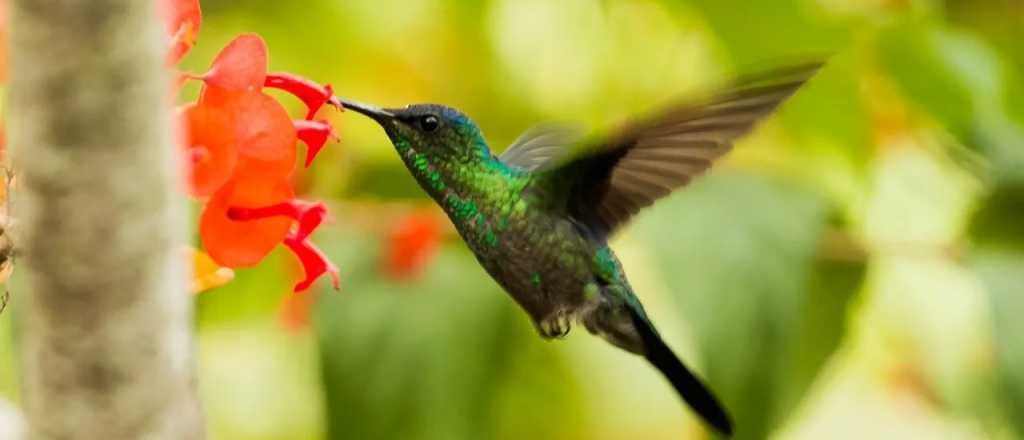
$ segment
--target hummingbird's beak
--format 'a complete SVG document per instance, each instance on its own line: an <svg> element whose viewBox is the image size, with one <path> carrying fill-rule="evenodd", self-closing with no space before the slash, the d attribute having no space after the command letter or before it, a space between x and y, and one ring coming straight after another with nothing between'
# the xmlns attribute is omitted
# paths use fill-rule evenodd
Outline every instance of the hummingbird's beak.
<svg viewBox="0 0 1024 440"><path fill-rule="evenodd" d="M350 109L371 118L380 123L384 122L386 120L394 118L394 114L381 108L371 105L361 103L343 98L337 97L337 99L345 109Z"/></svg>

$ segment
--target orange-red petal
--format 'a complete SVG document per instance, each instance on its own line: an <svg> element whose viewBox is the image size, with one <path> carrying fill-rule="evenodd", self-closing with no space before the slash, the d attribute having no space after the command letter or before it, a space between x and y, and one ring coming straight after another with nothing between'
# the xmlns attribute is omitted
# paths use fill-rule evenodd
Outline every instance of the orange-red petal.
<svg viewBox="0 0 1024 440"><path fill-rule="evenodd" d="M233 119L229 113L217 108L194 104L185 108L182 113L183 124L187 133L185 145L186 156L189 166L189 191L194 196L207 196L212 194L230 178L237 162L237 152Z"/></svg>
<svg viewBox="0 0 1024 440"><path fill-rule="evenodd" d="M271 217L253 220L241 221L232 220L228 215L228 209L233 206L248 207L261 207L280 203L293 199L293 192L289 183L285 180L277 177L246 174L240 174L228 181L208 202L200 220L200 235L206 252L219 264L229 267L243 267L255 265L265 257L277 244L282 242L288 233L292 220L286 217Z"/></svg>
<svg viewBox="0 0 1024 440"><path fill-rule="evenodd" d="M205 105L224 108L226 109L232 107L235 101L245 94L255 92L249 91L232 91L215 86L205 84L200 93L199 103Z"/></svg>
<svg viewBox="0 0 1024 440"><path fill-rule="evenodd" d="M240 158L250 166L236 172L250 172L280 176L290 176L295 168L297 136L296 128L283 106L271 97L261 92L235 92L213 86L205 86L200 99L200 105L222 108L231 113L236 123L234 127Z"/></svg>
<svg viewBox="0 0 1024 440"><path fill-rule="evenodd" d="M202 78L207 84L230 91L256 91L261 90L265 81L268 61L267 48L264 41L258 34L241 34L230 42L215 58L210 69Z"/></svg>
<svg viewBox="0 0 1024 440"><path fill-rule="evenodd" d="M338 108L341 108L340 100L334 96L332 87L329 85L322 85L305 78L289 73L271 73L266 76L265 87L276 88L287 92L299 98L306 105L308 110L305 119L312 120L315 115L323 105L330 104Z"/></svg>
<svg viewBox="0 0 1024 440"><path fill-rule="evenodd" d="M245 156L240 156L233 175L237 177L276 179L288 180L294 172L294 166L295 158L294 149L289 157L285 157L278 160L270 161L255 159Z"/></svg>
<svg viewBox="0 0 1024 440"><path fill-rule="evenodd" d="M309 167L329 139L333 139L337 140L337 136L332 126L327 121L301 120L294 121L297 137L307 145L307 154L304 163L305 167Z"/></svg>
<svg viewBox="0 0 1024 440"><path fill-rule="evenodd" d="M317 229L329 215L325 204L321 202L309 202L296 199L267 206L255 206L251 207L231 206L228 211L228 217L237 220L251 220L277 216L282 216L290 218L299 224L292 236L303 241Z"/></svg>
<svg viewBox="0 0 1024 440"><path fill-rule="evenodd" d="M309 235L320 225L327 216L327 208L323 203L292 200L285 202L265 206L245 207L231 206L226 213L230 219L244 221L255 221L268 218L288 218L297 222L298 226L285 238L284 243L298 258L305 272L305 278L293 288L296 292L308 289L316 279L326 273L331 275L335 289L339 288L340 284L338 270L308 239Z"/></svg>
<svg viewBox="0 0 1024 440"><path fill-rule="evenodd" d="M260 93L249 93L239 96L234 103L240 154L256 159L267 161L276 161L291 158L289 165L294 166L294 160L296 153L297 136L295 127L290 117L281 104L268 95Z"/></svg>
<svg viewBox="0 0 1024 440"><path fill-rule="evenodd" d="M293 287L295 292L300 292L308 289L316 279L325 274L327 274L331 277L332 285L336 290L340 288L340 280L339 271L337 267L327 259L325 255L314 245L307 238L303 239L294 234L286 238L284 243L298 258L303 267L305 274L305 278Z"/></svg>

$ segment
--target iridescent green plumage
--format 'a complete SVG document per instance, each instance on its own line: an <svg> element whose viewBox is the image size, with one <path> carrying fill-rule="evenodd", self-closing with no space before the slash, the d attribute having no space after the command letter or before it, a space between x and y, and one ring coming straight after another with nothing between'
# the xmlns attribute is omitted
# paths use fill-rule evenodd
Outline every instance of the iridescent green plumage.
<svg viewBox="0 0 1024 440"><path fill-rule="evenodd" d="M731 433L732 423L716 399L664 344L633 291L614 252L607 246L607 237L645 206L685 185L731 148L732 143L795 91L820 67L815 64L779 70L740 81L736 86L701 103L675 106L650 118L636 122L603 139L586 143L567 130L550 128L528 131L499 158L492 153L477 126L462 113L444 106L428 104L395 109L381 109L345 101L347 107L371 117L383 126L404 163L427 193L444 209L456 228L483 267L531 317L544 338L565 336L574 320L581 322L589 331L630 352L643 355L668 378L686 402L721 433Z"/></svg>

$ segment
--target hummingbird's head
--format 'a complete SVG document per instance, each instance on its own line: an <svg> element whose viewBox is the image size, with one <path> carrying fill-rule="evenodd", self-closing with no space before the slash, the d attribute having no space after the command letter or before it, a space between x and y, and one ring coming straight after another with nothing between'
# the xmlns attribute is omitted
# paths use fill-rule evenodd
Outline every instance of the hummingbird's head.
<svg viewBox="0 0 1024 440"><path fill-rule="evenodd" d="M344 107L369 117L382 126L392 142L403 156L417 153L434 158L471 158L483 153L490 155L478 126L466 116L453 108L436 104L415 104L400 108L381 108L342 99Z"/></svg>

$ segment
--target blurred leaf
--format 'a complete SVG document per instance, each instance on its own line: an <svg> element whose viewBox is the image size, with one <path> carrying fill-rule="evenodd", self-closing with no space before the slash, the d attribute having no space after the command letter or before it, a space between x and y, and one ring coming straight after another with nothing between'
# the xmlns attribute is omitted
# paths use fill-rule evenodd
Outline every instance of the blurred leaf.
<svg viewBox="0 0 1024 440"><path fill-rule="evenodd" d="M830 208L819 196L762 178L728 175L708 177L646 213L636 225L637 234L647 239L679 301L680 310L692 325L703 354L702 372L733 413L737 428L737 438L765 438L796 405L822 365L838 344L845 323L846 305L863 277L863 263L820 262L816 259L818 245Z"/></svg>
<svg viewBox="0 0 1024 440"><path fill-rule="evenodd" d="M1022 225L1020 216L1024 211L1024 185L1003 185L995 188L981 203L973 218L971 226L971 233L978 244L988 248L994 247L1017 251L1024 251L1024 225Z"/></svg>
<svg viewBox="0 0 1024 440"><path fill-rule="evenodd" d="M1024 436L1024 322L1021 318L1024 314L1024 227L1019 216L1024 212L1024 187L1014 187L1006 185L998 188L984 200L973 218L971 232L975 242L970 261L989 293L993 322L996 370L1002 383L1000 389L1005 401L1005 415L1020 436Z"/></svg>
<svg viewBox="0 0 1024 440"><path fill-rule="evenodd" d="M780 140L764 142L766 147L749 148L736 154L761 154L765 163L775 162L781 173L793 178L802 185L815 188L837 205L847 218L856 218L863 214L858 211L869 165L877 150L872 146L871 112L865 101L862 73L857 67L862 58L857 54L845 53L825 59L827 65L781 108L778 117L786 131ZM766 125L772 124L770 118Z"/></svg>
<svg viewBox="0 0 1024 440"><path fill-rule="evenodd" d="M343 294L322 294L317 321L322 357L322 367L329 418L328 439L368 438L393 439L569 438L580 416L575 407L576 386L565 363L540 342L522 314L488 277L472 256L458 247L446 246L420 279L406 283L389 282L377 274L379 241L351 237L346 241L361 253L349 253L340 263L346 280Z"/></svg>
<svg viewBox="0 0 1024 440"><path fill-rule="evenodd" d="M1024 179L1024 129L1018 111L1024 98L1024 89L1014 84L1019 78L984 41L972 34L944 29L929 23L901 23L897 26L893 26L879 35L876 43L881 63L906 96L939 122L964 145L977 150L988 158L992 177L999 182L1022 183Z"/></svg>
<svg viewBox="0 0 1024 440"><path fill-rule="evenodd" d="M972 263L989 292L994 323L996 368L1001 382L1001 388L1005 403L1006 418L1017 430L1018 435L1024 436L1024 321L1020 320L1024 313L1024 250L1014 252L995 250L977 251L972 257Z"/></svg>
<svg viewBox="0 0 1024 440"><path fill-rule="evenodd" d="M946 13L950 21L958 26L967 27L1000 48L1006 59L1017 64L1017 69L1024 69L1024 45L1020 45L1021 29L1021 3L1017 0L945 0Z"/></svg>
<svg viewBox="0 0 1024 440"><path fill-rule="evenodd" d="M703 14L732 58L742 63L798 56L825 54L836 51L846 37L844 29L827 27L822 20L816 20L813 14L816 4L801 0L751 0L740 2L713 0L689 0L686 2Z"/></svg>
<svg viewBox="0 0 1024 440"><path fill-rule="evenodd" d="M868 115L861 98L860 83L855 63L859 61L855 56L845 55L828 58L826 65L819 74L815 77L787 103L780 115L783 119L789 132L808 142L799 143L791 148L814 146L823 148L821 143L816 141L822 139L829 139L827 146L836 151L821 151L817 154L841 154L858 169L863 168L870 157L871 150L867 148L870 144L869 134L870 130Z"/></svg>
<svg viewBox="0 0 1024 440"><path fill-rule="evenodd" d="M962 140L972 139L977 110L971 90L972 84L951 65L941 43L942 35L941 30L924 23L901 22L878 33L876 45L882 65L909 99L921 106L942 123L945 128ZM967 145L974 144L968 141Z"/></svg>
<svg viewBox="0 0 1024 440"><path fill-rule="evenodd" d="M841 341L847 329L845 320L848 306L862 285L866 271L865 261L827 259L819 257L814 262L812 267L798 333L799 339L795 344L794 361L781 399L783 408L793 408L798 405L806 392L824 365Z"/></svg>

